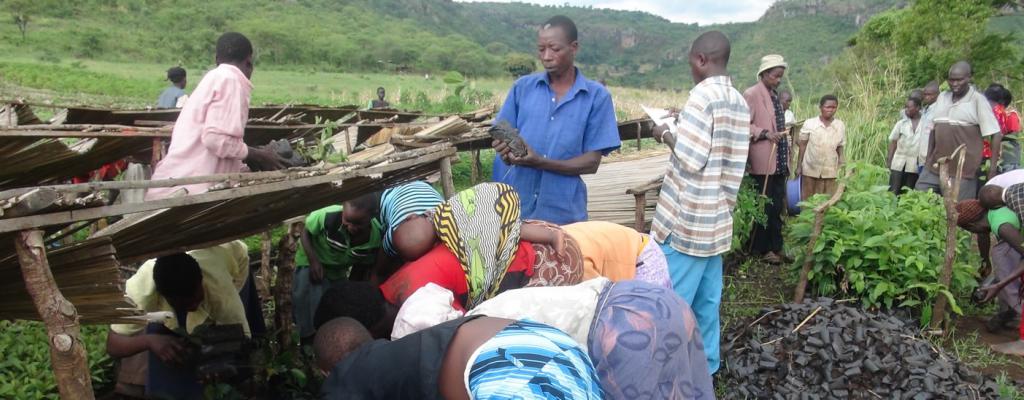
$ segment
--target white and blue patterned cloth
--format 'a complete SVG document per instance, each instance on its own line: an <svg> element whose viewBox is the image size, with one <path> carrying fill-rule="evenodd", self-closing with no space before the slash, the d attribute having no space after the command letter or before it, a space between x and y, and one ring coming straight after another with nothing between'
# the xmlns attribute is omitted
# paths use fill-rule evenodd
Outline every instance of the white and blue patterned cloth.
<svg viewBox="0 0 1024 400"><path fill-rule="evenodd" d="M566 400L603 399L603 393L591 361L585 350L565 333L555 328L527 320L521 320L510 324L477 350L466 375L467 388L472 399L559 399Z"/></svg>

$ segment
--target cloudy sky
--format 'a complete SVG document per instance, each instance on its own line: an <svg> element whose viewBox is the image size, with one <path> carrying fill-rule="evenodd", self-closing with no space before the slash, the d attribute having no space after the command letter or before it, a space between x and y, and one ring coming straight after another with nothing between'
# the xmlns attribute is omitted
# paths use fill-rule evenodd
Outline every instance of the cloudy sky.
<svg viewBox="0 0 1024 400"><path fill-rule="evenodd" d="M744 22L757 20L775 0L525 0L486 0L500 2L519 2L549 5L561 5L566 3L577 6L584 6L591 5L597 8L605 8L625 10L645 11L665 18L674 22L697 23L703 25L728 22ZM464 2L468 0L455 0Z"/></svg>

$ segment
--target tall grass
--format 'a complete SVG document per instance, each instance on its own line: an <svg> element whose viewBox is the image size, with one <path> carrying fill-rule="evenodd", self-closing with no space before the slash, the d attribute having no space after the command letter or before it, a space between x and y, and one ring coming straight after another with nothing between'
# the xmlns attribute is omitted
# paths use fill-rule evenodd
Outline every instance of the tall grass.
<svg viewBox="0 0 1024 400"><path fill-rule="evenodd" d="M876 165L884 165L886 156L889 134L893 126L902 116L902 106L910 88L905 79L898 70L875 63L869 63L853 57L842 57L834 62L817 77L820 81L808 86L823 88L798 94L792 107L798 119L814 118L819 115L819 100L821 96L831 93L839 98L839 107L836 116L845 123L847 144L844 149L845 158L851 162L865 162Z"/></svg>

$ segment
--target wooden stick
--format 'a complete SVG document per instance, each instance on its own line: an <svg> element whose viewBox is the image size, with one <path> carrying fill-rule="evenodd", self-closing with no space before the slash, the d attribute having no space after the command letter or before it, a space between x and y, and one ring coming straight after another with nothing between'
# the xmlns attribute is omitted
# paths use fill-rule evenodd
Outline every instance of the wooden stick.
<svg viewBox="0 0 1024 400"><path fill-rule="evenodd" d="M642 129L642 121L638 121L637 123L636 142L637 151L641 151L642 149L641 139Z"/></svg>
<svg viewBox="0 0 1024 400"><path fill-rule="evenodd" d="M471 152L471 183L475 185L479 182L481 165L480 162L480 149L472 149Z"/></svg>
<svg viewBox="0 0 1024 400"><path fill-rule="evenodd" d="M641 192L634 195L635 201L635 218L634 227L636 231L640 232L644 232L645 224L646 192Z"/></svg>
<svg viewBox="0 0 1024 400"><path fill-rule="evenodd" d="M302 221L291 224L279 243L277 264L278 266L276 284L274 288L275 310L275 322L278 335L279 354L293 349L292 336L293 329L292 318L292 288L294 269L294 256L299 238L304 227Z"/></svg>
<svg viewBox="0 0 1024 400"><path fill-rule="evenodd" d="M34 304L46 327L50 346L50 358L57 387L62 399L93 399L94 397L86 351L81 337L78 314L73 304L66 300L57 285L50 270L42 237L42 231L37 230L21 231L15 241L15 245L26 288Z"/></svg>
<svg viewBox="0 0 1024 400"><path fill-rule="evenodd" d="M57 200L58 195L56 191L48 189L35 188L29 192L21 195L14 199L13 206L6 209L0 209L0 216L8 218L30 215L53 205Z"/></svg>
<svg viewBox="0 0 1024 400"><path fill-rule="evenodd" d="M940 178L940 184L943 194L943 203L945 208L947 220L945 259L944 265L939 278L939 284L944 288L948 288L951 280L952 270L956 255L956 238L957 228L956 221L958 217L956 206L959 193L966 153L965 145L960 145L947 157L940 158L937 162ZM944 318L945 311L948 301L945 295L939 294L932 309L932 316L930 326L931 330L939 330ZM946 165L950 160L958 158L958 166L955 183L951 182L948 169Z"/></svg>
<svg viewBox="0 0 1024 400"><path fill-rule="evenodd" d="M813 256L816 243L823 229L825 215L830 208L840 201L846 187L845 181L851 177L854 171L852 166L847 171L845 179L839 183L836 191L830 199L813 210L815 219L813 229L809 239L804 262L800 273L800 277L794 293L794 303L802 303L804 298L810 270L814 261Z"/></svg>
<svg viewBox="0 0 1024 400"><path fill-rule="evenodd" d="M819 312L823 309L819 306L809 315L796 327L795 327L791 333L795 333L801 329L805 324Z"/></svg>
<svg viewBox="0 0 1024 400"><path fill-rule="evenodd" d="M243 197L340 181L359 176L371 176L404 169L417 165L425 164L455 154L455 149L446 144L442 148L424 149L433 151L424 152L423 156L399 162L390 163L368 168L286 181L261 184L227 190L213 191L189 196L163 199L139 203L130 203L14 218L0 220L0 233L10 232L32 228L99 218L188 205L209 203Z"/></svg>
<svg viewBox="0 0 1024 400"><path fill-rule="evenodd" d="M271 299L270 285L271 279L271 269L272 237L270 231L266 231L261 234L261 255L260 272L255 283L260 298L264 301Z"/></svg>
<svg viewBox="0 0 1024 400"><path fill-rule="evenodd" d="M451 198L455 193L452 171L451 161L449 157L445 157L440 159L440 177L442 185L442 190L445 198Z"/></svg>

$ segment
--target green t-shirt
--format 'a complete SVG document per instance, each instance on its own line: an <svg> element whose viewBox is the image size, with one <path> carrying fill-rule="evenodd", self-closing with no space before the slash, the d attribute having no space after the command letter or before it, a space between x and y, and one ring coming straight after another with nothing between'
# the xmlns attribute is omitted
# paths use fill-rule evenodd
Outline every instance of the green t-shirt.
<svg viewBox="0 0 1024 400"><path fill-rule="evenodd" d="M308 215L305 222L305 228L308 232L312 246L324 268L326 279L333 280L346 279L353 265L373 265L377 251L381 246L381 224L376 218L371 221L371 228L370 239L364 244L352 246L348 232L341 223L342 205L333 205L313 212ZM308 258L300 242L295 257L296 268L305 268L309 266Z"/></svg>
<svg viewBox="0 0 1024 400"><path fill-rule="evenodd" d="M999 227L1005 224L1009 224L1020 231L1021 226L1019 218L1013 211L1006 207L1002 207L997 209L988 211L987 217L991 230L998 235Z"/></svg>

